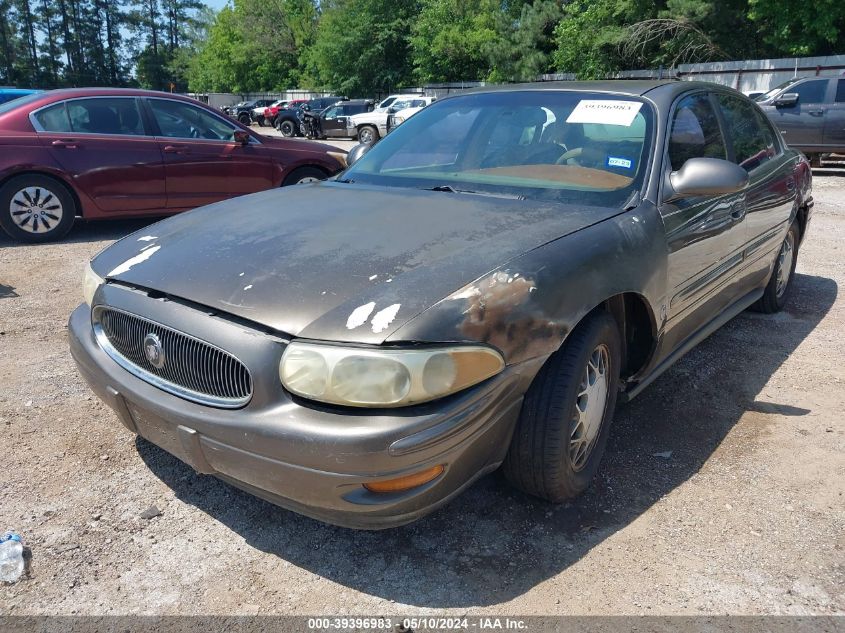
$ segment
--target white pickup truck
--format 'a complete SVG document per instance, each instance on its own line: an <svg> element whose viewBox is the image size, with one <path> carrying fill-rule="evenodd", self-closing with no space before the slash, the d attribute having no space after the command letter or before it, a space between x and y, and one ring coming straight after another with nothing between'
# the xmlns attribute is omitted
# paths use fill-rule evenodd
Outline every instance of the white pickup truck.
<svg viewBox="0 0 845 633"><path fill-rule="evenodd" d="M357 137L361 143L372 144L387 134L387 127L388 117L405 110L413 108L415 112L434 101L436 97L429 97L414 95L407 98L403 97L396 100L387 110L364 113L352 116L347 119L347 135L353 138Z"/></svg>

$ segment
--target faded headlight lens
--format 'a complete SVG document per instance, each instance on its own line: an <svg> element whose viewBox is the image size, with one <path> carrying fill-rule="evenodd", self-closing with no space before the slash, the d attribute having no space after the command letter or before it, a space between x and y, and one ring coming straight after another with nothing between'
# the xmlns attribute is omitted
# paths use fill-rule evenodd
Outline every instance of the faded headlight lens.
<svg viewBox="0 0 845 633"><path fill-rule="evenodd" d="M371 350L301 342L295 342L288 345L280 364L280 377L283 384L289 391L306 398L348 406L375 407L405 406L436 399L460 391L499 373L505 366L503 359L495 350L480 346L461 346L406 350L396 349Z"/></svg>
<svg viewBox="0 0 845 633"><path fill-rule="evenodd" d="M86 266L83 279L83 295L85 302L88 306L92 305L94 295L98 287L106 281L95 273L89 262Z"/></svg>

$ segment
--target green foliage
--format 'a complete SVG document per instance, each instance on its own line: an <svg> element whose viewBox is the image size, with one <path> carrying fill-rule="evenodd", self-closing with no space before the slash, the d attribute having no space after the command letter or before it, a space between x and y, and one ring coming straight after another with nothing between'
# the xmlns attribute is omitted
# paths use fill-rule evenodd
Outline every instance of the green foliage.
<svg viewBox="0 0 845 633"><path fill-rule="evenodd" d="M757 27L763 34L763 39L768 46L784 55L808 56L845 53L845 3L841 0L818 0L811 2L776 0L749 0L749 15Z"/></svg>
<svg viewBox="0 0 845 633"><path fill-rule="evenodd" d="M444 82L458 79L473 80L484 80L489 78L493 72L492 55L493 51L504 44L496 23L502 4L496 0L477 0L470 2L463 0L428 0L423 2L422 9L414 25L411 40L414 62L414 77L421 82Z"/></svg>
<svg viewBox="0 0 845 633"><path fill-rule="evenodd" d="M525 81L549 72L571 72L583 78L598 78L625 69L668 67L686 62L750 58L845 54L845 0L818 0L814 3L791 0L233 0L216 14L199 0L0 0L0 83L43 88L79 85L134 85L178 91L260 92L298 87L315 88L357 96L369 96L421 83L469 80Z"/></svg>
<svg viewBox="0 0 845 633"><path fill-rule="evenodd" d="M520 7L512 7L511 12L501 11L498 27L502 42L489 52L493 69L488 77L493 81L530 81L542 74L555 72L555 65L552 55L555 49L554 29L564 16L565 4L564 0L536 0L532 3L526 3Z"/></svg>
<svg viewBox="0 0 845 633"><path fill-rule="evenodd" d="M410 81L411 59L409 45L411 25L418 8L418 0L335 0L321 3L322 13L315 42L306 56L307 85L352 96L370 95L377 92L387 92Z"/></svg>
<svg viewBox="0 0 845 633"><path fill-rule="evenodd" d="M636 60L624 60L619 49L626 37L626 26L640 20L657 17L657 3L638 0L575 0L566 6L563 18L555 30L556 49L554 59L558 72L573 72L580 78L586 79L602 77L614 71L637 66Z"/></svg>
<svg viewBox="0 0 845 633"><path fill-rule="evenodd" d="M271 3L264 0L235 0L234 6L223 7L210 27L204 44L189 65L188 75L190 90L200 92L243 92L281 90L295 86L299 81L301 68L299 62L308 46L312 44L316 33L317 11L311 0L277 0Z"/></svg>

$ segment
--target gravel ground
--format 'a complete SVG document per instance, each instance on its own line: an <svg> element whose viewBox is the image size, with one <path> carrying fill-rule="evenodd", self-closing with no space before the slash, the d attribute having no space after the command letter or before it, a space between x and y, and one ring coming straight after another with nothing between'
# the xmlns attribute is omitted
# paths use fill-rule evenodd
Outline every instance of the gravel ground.
<svg viewBox="0 0 845 633"><path fill-rule="evenodd" d="M146 222L79 223L64 243L21 247L0 236L0 469L0 528L17 528L32 551L29 577L0 591L0 614L486 614L845 614L845 435L842 418L845 401L845 304L837 289L845 280L845 171L818 170L815 181L816 214L799 260L794 293L786 311L776 316L742 314L702 344L629 405L618 408L600 478L582 498L562 506L548 505L513 491L495 474L485 478L440 512L407 527L370 534L331 527L278 508L192 470L158 448L129 434L81 381L67 350L66 317L80 301L82 267L97 251Z"/></svg>

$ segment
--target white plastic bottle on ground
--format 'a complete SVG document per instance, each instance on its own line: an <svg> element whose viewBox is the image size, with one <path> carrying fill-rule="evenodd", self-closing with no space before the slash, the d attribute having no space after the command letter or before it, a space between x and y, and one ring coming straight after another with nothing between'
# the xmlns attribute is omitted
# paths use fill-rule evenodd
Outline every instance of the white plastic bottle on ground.
<svg viewBox="0 0 845 633"><path fill-rule="evenodd" d="M12 583L16 582L22 574L24 569L23 546L19 535L11 531L4 534L0 539L0 581Z"/></svg>

